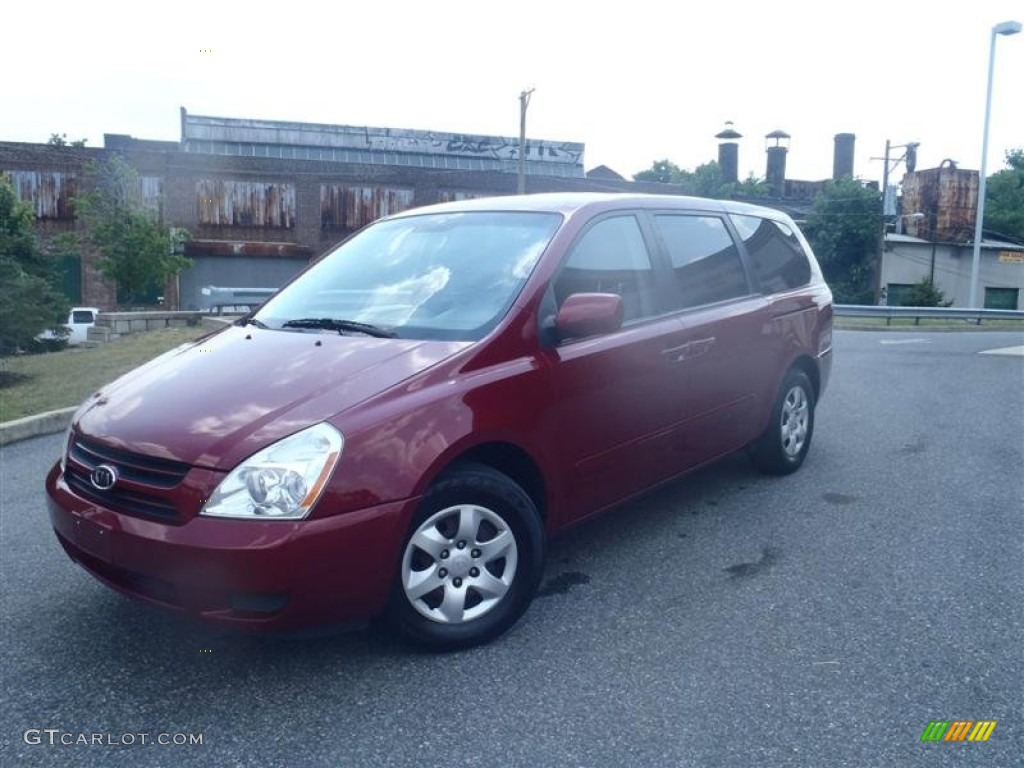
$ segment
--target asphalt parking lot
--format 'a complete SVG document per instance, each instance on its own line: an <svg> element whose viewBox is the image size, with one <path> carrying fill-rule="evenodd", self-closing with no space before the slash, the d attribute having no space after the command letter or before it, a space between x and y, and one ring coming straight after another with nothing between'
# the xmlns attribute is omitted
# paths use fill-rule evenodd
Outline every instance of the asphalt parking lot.
<svg viewBox="0 0 1024 768"><path fill-rule="evenodd" d="M552 545L542 594L514 630L491 645L454 655L416 653L383 630L262 638L218 633L179 621L108 591L65 557L48 526L41 480L58 452L59 434L0 449L0 651L2 655L0 761L3 765L664 766L1004 766L1024 764L1024 519L1024 357L977 353L1024 343L1020 333L837 333L834 377L819 410L814 444L804 469L787 479L762 478L738 455L565 535ZM920 736L932 720L997 720L987 743L921 743ZM160 735L201 737L202 744L155 744ZM125 743L60 744L82 734Z"/></svg>

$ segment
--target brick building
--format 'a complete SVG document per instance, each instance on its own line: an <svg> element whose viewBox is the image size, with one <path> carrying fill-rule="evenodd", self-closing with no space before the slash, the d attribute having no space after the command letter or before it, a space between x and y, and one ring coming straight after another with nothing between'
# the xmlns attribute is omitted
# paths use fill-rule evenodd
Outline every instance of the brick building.
<svg viewBox="0 0 1024 768"><path fill-rule="evenodd" d="M167 225L187 229L191 236L184 249L193 264L164 288L164 306L187 309L202 305L202 285L276 288L310 261L357 229L378 217L414 207L463 198L516 193L518 162L518 139L407 130L311 124L190 115L182 108L180 142L149 141L118 134L105 134L103 148L76 148L0 141L0 169L35 210L38 233L45 248L55 248L55 236L78 228L72 201L82 182L85 163L118 154L139 172L142 201L157 210ZM528 192L573 191L619 191L680 194L676 185L626 181L610 173L585 174L583 143L527 140L525 165ZM96 269L96 254L86 251L80 258L65 256L66 289L74 301L109 309L118 304L115 288ZM801 211L779 204L793 214Z"/></svg>

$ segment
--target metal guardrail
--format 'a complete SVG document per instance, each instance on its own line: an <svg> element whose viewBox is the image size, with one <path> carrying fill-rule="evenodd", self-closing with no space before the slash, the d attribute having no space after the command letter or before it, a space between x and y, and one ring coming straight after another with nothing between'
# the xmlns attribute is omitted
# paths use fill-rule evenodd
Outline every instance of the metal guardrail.
<svg viewBox="0 0 1024 768"><path fill-rule="evenodd" d="M853 305L838 305L834 306L834 315L841 317L884 317L888 326L893 318L914 318L917 325L922 318L956 319L973 320L980 326L984 320L1006 319L1013 320L1024 320L1024 311L1015 310L977 309L950 307L920 307Z"/></svg>
<svg viewBox="0 0 1024 768"><path fill-rule="evenodd" d="M220 315L226 307L245 307L248 311L260 306L270 296L276 292L276 288L232 287L204 286L200 290L199 309L206 311L216 310Z"/></svg>

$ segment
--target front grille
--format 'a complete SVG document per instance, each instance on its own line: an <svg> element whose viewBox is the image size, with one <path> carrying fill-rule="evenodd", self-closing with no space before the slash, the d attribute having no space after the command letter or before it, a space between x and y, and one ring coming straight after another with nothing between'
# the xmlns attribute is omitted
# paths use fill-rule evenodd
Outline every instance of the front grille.
<svg viewBox="0 0 1024 768"><path fill-rule="evenodd" d="M179 484L189 470L189 465L181 462L138 454L110 447L88 439L76 437L70 451L70 458L91 470L100 464L108 464L116 467L121 478L152 487L166 489L172 488Z"/></svg>
<svg viewBox="0 0 1024 768"><path fill-rule="evenodd" d="M70 488L82 497L121 513L171 522L178 520L177 508L167 493L179 485L189 470L189 464L148 456L110 447L92 440L76 437L72 443L66 468L65 478ZM112 466L118 471L118 483L107 491L95 488L90 481L91 471L101 464Z"/></svg>

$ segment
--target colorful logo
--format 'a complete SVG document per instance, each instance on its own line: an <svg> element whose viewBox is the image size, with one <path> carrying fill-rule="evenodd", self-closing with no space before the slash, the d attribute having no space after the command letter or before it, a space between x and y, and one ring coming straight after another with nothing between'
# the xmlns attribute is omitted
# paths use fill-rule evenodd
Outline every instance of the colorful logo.
<svg viewBox="0 0 1024 768"><path fill-rule="evenodd" d="M931 721L926 728L920 739L922 741L988 741L998 721Z"/></svg>

